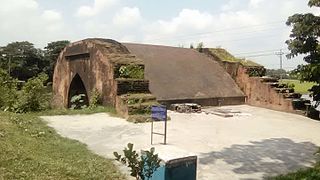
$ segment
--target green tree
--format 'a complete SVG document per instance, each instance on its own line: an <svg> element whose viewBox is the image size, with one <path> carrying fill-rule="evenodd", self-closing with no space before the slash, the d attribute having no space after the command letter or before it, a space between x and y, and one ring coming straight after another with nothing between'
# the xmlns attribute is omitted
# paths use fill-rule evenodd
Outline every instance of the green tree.
<svg viewBox="0 0 320 180"><path fill-rule="evenodd" d="M41 72L38 76L30 78L23 87L18 97L18 100L16 101L15 110L17 112L23 113L26 112L39 111L47 109L49 107L50 97L45 86L44 85L46 81L47 83L48 77L46 74L42 73Z"/></svg>
<svg viewBox="0 0 320 180"><path fill-rule="evenodd" d="M52 82L53 74L55 65L59 55L62 50L69 44L70 44L70 41L66 40L62 40L60 41L56 41L48 43L46 47L43 49L45 49L44 53L45 55L45 59L47 63L47 65L44 70L49 77L49 81Z"/></svg>
<svg viewBox="0 0 320 180"><path fill-rule="evenodd" d="M46 64L43 57L43 51L40 49L35 48L33 44L29 42L25 41L21 41L23 42L17 42L9 43L7 46L0 48L0 55L1 59L0 64L0 68L10 71L10 75L14 78L16 78L20 80L26 80L42 72Z"/></svg>
<svg viewBox="0 0 320 180"><path fill-rule="evenodd" d="M320 99L320 47L319 43L320 33L320 16L317 16L311 13L304 14L295 14L289 17L286 24L293 27L290 35L290 39L286 41L290 54L288 54L288 58L292 58L301 54L305 55L303 60L308 63L305 65L299 65L295 71L298 77L301 81L307 81L314 82L318 85L313 86L310 91L313 96L314 100L319 101ZM308 6L312 7L320 7L320 0L309 0Z"/></svg>
<svg viewBox="0 0 320 180"><path fill-rule="evenodd" d="M196 49L200 52L203 52L204 45L203 42L201 42L199 43L198 44Z"/></svg>
<svg viewBox="0 0 320 180"><path fill-rule="evenodd" d="M11 111L13 108L13 106L17 98L17 81L11 77L9 76L7 72L1 69L0 70L0 110L7 110Z"/></svg>

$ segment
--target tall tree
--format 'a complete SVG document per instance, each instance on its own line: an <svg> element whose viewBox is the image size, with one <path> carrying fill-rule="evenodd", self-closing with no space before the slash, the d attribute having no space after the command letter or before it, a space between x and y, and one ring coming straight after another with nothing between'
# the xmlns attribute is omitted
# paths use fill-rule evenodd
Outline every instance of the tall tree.
<svg viewBox="0 0 320 180"><path fill-rule="evenodd" d="M9 43L7 46L0 48L0 55L1 59L0 66L2 69L6 69L7 71L11 73L9 74L15 78L22 80L26 80L31 77L35 76L39 73L42 72L46 64L43 57L43 51L34 47L35 46L31 43L26 41L21 41L23 42L17 42Z"/></svg>
<svg viewBox="0 0 320 180"><path fill-rule="evenodd" d="M45 58L48 64L46 67L45 71L48 75L49 77L49 81L52 81L54 68L56 63L56 61L60 53L60 52L71 42L67 40L63 40L61 41L56 41L48 43L46 47L44 48L45 50Z"/></svg>
<svg viewBox="0 0 320 180"><path fill-rule="evenodd" d="M292 58L301 54L305 55L303 60L308 63L305 65L299 65L296 71L298 76L301 81L308 81L318 83L310 89L313 96L314 100L319 101L320 99L320 47L319 43L320 33L320 16L317 16L311 13L306 14L295 14L289 17L287 21L287 26L292 26L292 30L290 35L290 39L286 41L290 54L288 54L288 58ZM308 6L320 8L320 0L309 0Z"/></svg>

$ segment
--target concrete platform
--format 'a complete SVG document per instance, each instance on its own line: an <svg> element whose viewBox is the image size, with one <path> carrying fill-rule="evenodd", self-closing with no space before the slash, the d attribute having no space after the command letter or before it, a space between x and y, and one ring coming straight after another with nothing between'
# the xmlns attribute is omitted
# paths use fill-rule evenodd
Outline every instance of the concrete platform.
<svg viewBox="0 0 320 180"><path fill-rule="evenodd" d="M161 145L162 137L156 137L154 141L158 144L153 145L161 158L167 160L184 156L194 155L198 155L198 179L261 179L266 176L270 176L295 170L312 165L315 161L315 152L320 144L320 122L298 115L274 111L245 105L239 106L229 106L224 108L242 112L237 116L227 118L208 113L184 114L169 111L168 113L172 120L168 122L168 145ZM90 149L98 154L110 158L114 158L112 153L115 151L121 151L128 142L134 143L136 149L148 149L151 147L150 142L150 123L140 124L133 124L119 118L113 117L103 114L67 116L59 116L43 117L51 127L55 128L60 135L77 140L87 144ZM162 127L163 123L156 123L155 127L160 131ZM210 108L205 110L210 111Z"/></svg>

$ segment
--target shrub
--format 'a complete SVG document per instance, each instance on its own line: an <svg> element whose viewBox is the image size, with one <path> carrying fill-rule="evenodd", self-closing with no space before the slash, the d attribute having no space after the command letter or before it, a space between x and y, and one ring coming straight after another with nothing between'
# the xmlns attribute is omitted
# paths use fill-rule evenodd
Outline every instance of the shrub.
<svg viewBox="0 0 320 180"><path fill-rule="evenodd" d="M90 99L90 103L89 108L95 108L101 103L100 100L100 96L101 98L100 94L97 89L94 89L91 93Z"/></svg>
<svg viewBox="0 0 320 180"><path fill-rule="evenodd" d="M119 78L125 78L140 79L144 79L144 68L139 65L133 64L126 64L128 65L124 65L120 66L119 71L118 69L119 73Z"/></svg>
<svg viewBox="0 0 320 180"><path fill-rule="evenodd" d="M70 109L83 109L88 107L86 106L84 101L85 101L84 99L86 95L84 94L77 94L79 95L75 95L71 98L70 103L71 101L71 105Z"/></svg>
<svg viewBox="0 0 320 180"><path fill-rule="evenodd" d="M134 150L133 149L133 144L129 143L128 142L127 149L126 147L123 151L124 153L124 157L123 157L116 152L114 152L114 156L116 157L116 160L126 165L130 168L131 174L129 174L139 180L139 179L144 180L145 178L149 179L151 178L153 173L160 167L160 159L159 159L157 154L154 154L155 150L154 148L151 148L150 151L144 151L144 154L139 156L139 154Z"/></svg>
<svg viewBox="0 0 320 180"><path fill-rule="evenodd" d="M2 110L9 111L13 109L14 104L17 98L17 80L9 76L7 72L1 69L0 70L0 110Z"/></svg>
<svg viewBox="0 0 320 180"><path fill-rule="evenodd" d="M48 80L48 76L46 74L42 73L37 76L29 79L28 80L24 86L23 86L21 91L18 96L18 100L16 102L14 106L15 111L21 113L28 112L45 110L45 109L49 108L49 104L50 96L47 92L46 88L43 84Z"/></svg>

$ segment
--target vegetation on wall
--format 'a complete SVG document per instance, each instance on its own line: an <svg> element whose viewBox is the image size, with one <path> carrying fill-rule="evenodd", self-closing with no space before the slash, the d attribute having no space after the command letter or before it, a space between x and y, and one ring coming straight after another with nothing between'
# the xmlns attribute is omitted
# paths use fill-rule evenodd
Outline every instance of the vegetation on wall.
<svg viewBox="0 0 320 180"><path fill-rule="evenodd" d="M95 108L100 104L101 104L100 100L101 96L97 89L93 89L90 94L90 97L89 104L90 102L89 107L91 109Z"/></svg>
<svg viewBox="0 0 320 180"><path fill-rule="evenodd" d="M144 67L142 65L132 64L122 64L124 65L120 65L115 68L115 78L135 79L144 79Z"/></svg>
<svg viewBox="0 0 320 180"><path fill-rule="evenodd" d="M247 74L251 77L261 77L265 75L266 71L267 70L263 67L248 67L247 70Z"/></svg>
<svg viewBox="0 0 320 180"><path fill-rule="evenodd" d="M224 49L222 48L209 48L209 51L219 59L219 60L224 61L230 62L239 63L244 66L250 66L261 67L263 66L250 60L243 59L234 57L234 56Z"/></svg>

